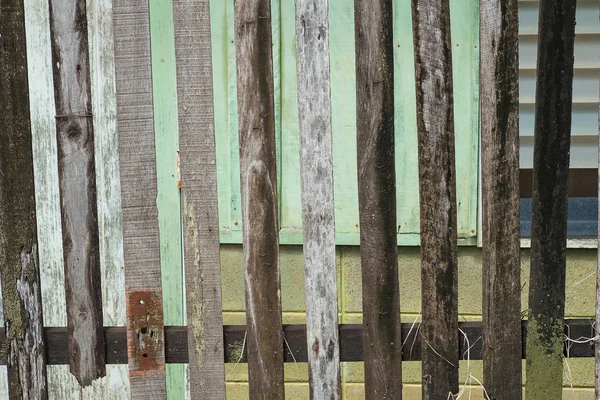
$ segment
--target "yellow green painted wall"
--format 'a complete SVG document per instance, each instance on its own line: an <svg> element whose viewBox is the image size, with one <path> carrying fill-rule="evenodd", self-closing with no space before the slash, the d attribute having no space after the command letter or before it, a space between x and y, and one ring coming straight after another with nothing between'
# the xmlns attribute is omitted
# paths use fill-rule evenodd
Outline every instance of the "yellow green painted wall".
<svg viewBox="0 0 600 400"><path fill-rule="evenodd" d="M596 249L570 249L567 253L567 273L566 318L590 317L594 315ZM337 251L340 323L360 323L362 306L361 287L360 256L358 246L340 246ZM241 245L222 245L221 254L224 319L224 324L245 324L243 269L243 255ZM302 246L281 246L281 270L283 313L283 323L304 323L304 299ZM459 318L466 320L481 320L482 284L481 249L471 246L459 247ZM413 322L419 313L421 303L420 290L420 251L418 247L400 247L399 252L399 274L402 322ZM573 388L571 389L566 368L563 382L565 387L563 399L594 399L594 359L568 359ZM307 363L290 364L286 364L286 397L290 399L308 399ZM346 399L363 399L363 363L343 363L342 372L343 389ZM228 399L247 399L247 364L239 364L232 373L235 364L228 364L226 370ZM404 399L421 399L420 382L420 364L416 362L405 362L403 366ZM527 310L527 302L529 267L529 251L523 248L522 253L522 310ZM472 376L482 381L482 361L471 361L470 366ZM461 382L465 382L467 366L466 362L461 362ZM475 385L472 389L472 398L481 399L481 392Z"/></svg>

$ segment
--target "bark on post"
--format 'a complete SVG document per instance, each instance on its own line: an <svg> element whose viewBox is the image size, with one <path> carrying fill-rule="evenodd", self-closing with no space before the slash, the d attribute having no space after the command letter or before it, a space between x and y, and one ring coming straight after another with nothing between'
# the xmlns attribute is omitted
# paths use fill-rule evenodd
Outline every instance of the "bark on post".
<svg viewBox="0 0 600 400"><path fill-rule="evenodd" d="M4 313L6 341L2 345L2 351L7 357L9 399L47 399L46 361L38 260L32 144L24 16L24 5L22 0L0 0L0 26L2 30L0 38L0 273L2 285L2 302Z"/></svg>
<svg viewBox="0 0 600 400"><path fill-rule="evenodd" d="M280 287L276 154L272 52L271 9L269 0L235 0L235 25L240 155L240 164L246 299L247 341L249 372L249 391L251 399L265 398L284 399L283 344Z"/></svg>
<svg viewBox="0 0 600 400"><path fill-rule="evenodd" d="M392 0L355 0L355 36L356 58L358 179L359 201L360 239L363 303L365 393L367 398L400 399L402 395L401 362L401 337L398 268L394 139L393 47Z"/></svg>
<svg viewBox="0 0 600 400"><path fill-rule="evenodd" d="M67 317L70 338L69 347L71 372L82 386L88 386L94 380L105 375L105 352L101 290L101 279L97 211L94 145L94 133L92 123L90 72L88 51L86 1L49 0L50 26L58 153L58 164L62 225Z"/></svg>
<svg viewBox="0 0 600 400"><path fill-rule="evenodd" d="M573 78L575 14L576 0L540 1L537 77L534 139L531 258L529 289L529 305L527 346L526 395L527 400L558 398L562 395L565 289L568 187Z"/></svg>
<svg viewBox="0 0 600 400"><path fill-rule="evenodd" d="M457 226L452 68L449 0L412 0L413 27L415 58L419 168L422 279L422 307L423 321L421 326L422 344L423 399L441 399L458 391L458 319L457 274Z"/></svg>
<svg viewBox="0 0 600 400"><path fill-rule="evenodd" d="M157 398L166 398L163 308L161 278L159 229L158 225L156 163L154 135L153 101L148 0L113 0L117 110L122 207L123 213L123 236L127 314L127 336L129 373L132 397L136 399Z"/></svg>
<svg viewBox="0 0 600 400"><path fill-rule="evenodd" d="M300 150L304 253L305 282L310 393L312 399L339 399L341 395L339 352L334 212L330 82L328 10L328 0L296 0L296 38L298 82L298 108L300 128Z"/></svg>
<svg viewBox="0 0 600 400"><path fill-rule="evenodd" d="M519 190L519 112L518 17L518 0L481 0L480 5L480 78L482 182L483 222L482 226L483 242L483 346L484 385L490 399L510 398L519 400L522 395L521 328Z"/></svg>
<svg viewBox="0 0 600 400"><path fill-rule="evenodd" d="M209 0L173 0L175 44L177 73L179 130L181 165L181 183L183 234L187 311L190 394L192 399L225 399L225 383L220 271L218 203L214 125L212 61Z"/></svg>

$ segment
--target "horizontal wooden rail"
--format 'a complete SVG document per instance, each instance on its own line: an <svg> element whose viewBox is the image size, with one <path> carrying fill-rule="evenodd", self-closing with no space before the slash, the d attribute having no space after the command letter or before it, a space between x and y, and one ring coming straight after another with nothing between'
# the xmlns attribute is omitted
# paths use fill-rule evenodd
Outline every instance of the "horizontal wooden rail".
<svg viewBox="0 0 600 400"><path fill-rule="evenodd" d="M363 361L362 325L347 324L339 326L340 350L340 361ZM166 363L188 363L187 326L165 326L165 349ZM307 362L306 325L283 325L285 341L285 362ZM106 347L106 364L127 364L126 327L104 327ZM51 365L68 364L67 335L67 328L45 328L47 363ZM245 346L243 345L246 327L242 325L228 325L223 328L225 353L224 358L225 363L246 362ZM470 360L482 360L482 322L461 322L458 327L466 334L469 342L468 346L462 333L459 333L460 349L460 359L467 359L467 349L470 345ZM402 336L405 343L403 349L403 361L421 361L421 340L414 336L420 332L419 324L415 324L411 330L412 323L402 323ZM565 333L570 339L593 338L592 319L571 319L565 321ZM572 358L594 357L594 349L593 342L587 343L573 343L568 350L568 356ZM525 358L526 321L522 321L522 336L523 340L522 357ZM6 365L6 355L0 352L0 365ZM0 329L0 344L6 340L4 329ZM240 350L244 347L244 354L240 361Z"/></svg>

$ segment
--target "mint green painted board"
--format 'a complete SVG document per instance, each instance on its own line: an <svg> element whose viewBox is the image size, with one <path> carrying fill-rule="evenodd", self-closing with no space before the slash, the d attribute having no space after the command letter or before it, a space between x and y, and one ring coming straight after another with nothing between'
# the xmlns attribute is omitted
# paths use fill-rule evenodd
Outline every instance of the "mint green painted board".
<svg viewBox="0 0 600 400"><path fill-rule="evenodd" d="M210 0L211 32L213 63L213 74L215 117L215 143L217 155L217 170L219 201L219 215L222 239L229 234L236 238L232 243L241 243L242 220L241 211L239 161L239 147L238 128L236 72L234 33L234 0ZM273 64L275 120L277 136L277 153L281 154L280 134L281 130L281 110L280 88L281 84L280 63L280 7L279 0L272 0L271 9L273 40ZM281 193L281 158L278 156L278 192Z"/></svg>
<svg viewBox="0 0 600 400"><path fill-rule="evenodd" d="M329 3L331 56L331 100L334 170L334 190L336 221L336 244L359 245L356 151L356 104L353 0L336 0ZM455 113L458 222L458 238L465 239L476 237L477 217L478 135L479 15L478 0L451 0ZM273 0L272 4L276 118L278 140L278 166L281 244L302 244L298 128L294 5L292 1ZM394 0L396 146L398 238L399 245L419 245L419 211L416 118L414 67L410 0ZM229 58L215 56L214 67L215 75L230 70L227 86L229 92L228 111L229 137L225 137L226 128L217 129L219 205L223 213L229 210L229 225L221 221L221 242L226 243L241 243L239 204L239 175L235 78L235 63L231 55L233 50L232 13L232 0L228 0L228 10L212 8L213 49L223 43L217 35L225 29L219 24L226 23L229 31ZM216 125L224 124L224 101L215 99ZM215 95L224 96L218 88L225 88L225 79L215 79ZM227 19L217 13L227 13ZM472 241L460 240L464 244Z"/></svg>
<svg viewBox="0 0 600 400"><path fill-rule="evenodd" d="M155 139L156 143L157 203L159 221L161 270L164 320L165 325L184 325L183 269L180 215L181 205L177 171L178 127L173 13L172 0L149 0L153 82ZM186 391L184 364L166 364L166 379L167 395L169 399L184 399Z"/></svg>
<svg viewBox="0 0 600 400"><path fill-rule="evenodd" d="M479 144L478 140L479 122L479 0L450 0L451 16L451 34L452 40L455 129L456 144L455 148L457 185L457 215L458 237L476 237L477 225L477 201Z"/></svg>

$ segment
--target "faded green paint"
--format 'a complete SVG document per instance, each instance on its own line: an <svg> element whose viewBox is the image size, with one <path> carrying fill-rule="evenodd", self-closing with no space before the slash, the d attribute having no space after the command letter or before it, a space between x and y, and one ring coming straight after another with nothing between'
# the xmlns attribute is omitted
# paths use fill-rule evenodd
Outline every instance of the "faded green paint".
<svg viewBox="0 0 600 400"><path fill-rule="evenodd" d="M331 99L334 170L334 191L336 222L336 244L355 245L359 243L356 149L356 103L353 0L330 1L330 31ZM477 212L478 156L478 11L478 0L451 0L454 68L458 223L458 238L469 239L476 237ZM296 69L294 3L290 1L272 0L275 104L278 152L278 181L280 214L281 244L301 244L302 240ZM221 242L226 243L241 243L241 217L240 212L236 85L232 18L233 0L225 2L213 0L211 4L215 82L215 102L218 162L219 203L221 222ZM398 242L402 245L418 245L420 241L414 67L410 0L395 0L394 5L396 153L398 205ZM228 49L217 49L225 43Z"/></svg>
<svg viewBox="0 0 600 400"><path fill-rule="evenodd" d="M157 174L157 204L159 216L160 248L164 317L164 325L184 325L183 273L180 213L181 207L180 194L177 184L178 121L174 40L173 12L171 0L149 0L150 16L154 106L154 124L155 130ZM186 390L184 365L166 364L167 395L169 399L184 399Z"/></svg>

